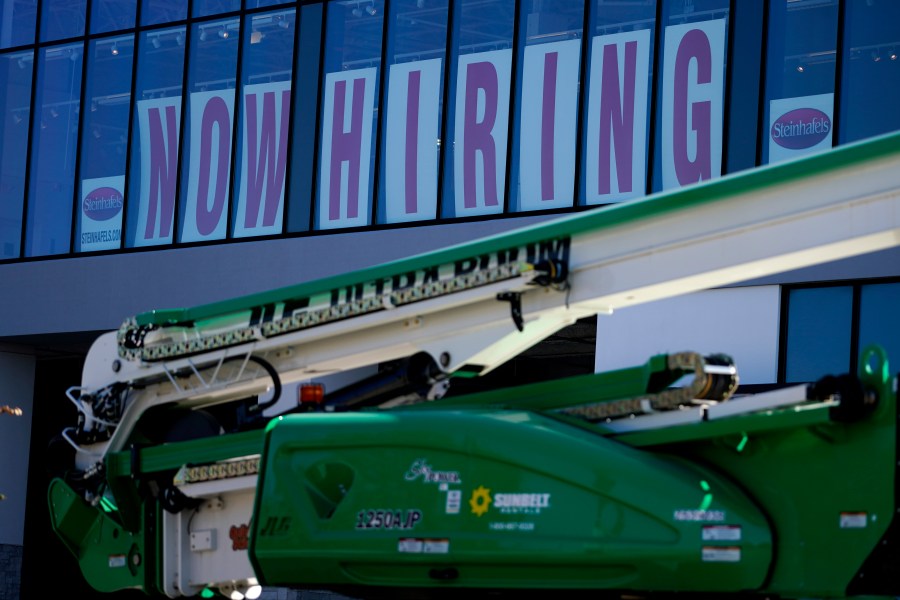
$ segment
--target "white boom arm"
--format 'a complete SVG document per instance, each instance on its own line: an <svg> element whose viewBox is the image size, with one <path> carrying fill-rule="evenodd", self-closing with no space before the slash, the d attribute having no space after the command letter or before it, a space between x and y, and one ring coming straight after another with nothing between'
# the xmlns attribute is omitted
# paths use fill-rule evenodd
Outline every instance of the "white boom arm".
<svg viewBox="0 0 900 600"><path fill-rule="evenodd" d="M900 137L893 135L790 163L768 167L640 200L563 218L548 223L324 281L194 309L144 314L98 339L88 354L80 391L71 395L86 417L85 430L105 429L109 434L92 445L78 444L84 464L92 463L121 448L141 415L154 406L174 403L196 408L265 392L273 377L261 364L269 364L283 382L296 381L427 352L445 373L464 371L483 374L581 317L656 300L900 245ZM101 417L96 400L105 394L115 406L111 417Z"/></svg>

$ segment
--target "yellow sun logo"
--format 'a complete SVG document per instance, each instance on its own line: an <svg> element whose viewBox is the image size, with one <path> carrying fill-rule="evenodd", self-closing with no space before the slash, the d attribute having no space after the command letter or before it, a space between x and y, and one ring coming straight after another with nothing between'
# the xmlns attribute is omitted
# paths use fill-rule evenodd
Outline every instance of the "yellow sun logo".
<svg viewBox="0 0 900 600"><path fill-rule="evenodd" d="M472 492L472 496L469 501L470 506L474 514L480 517L487 512L492 500L489 489L482 486L480 486Z"/></svg>

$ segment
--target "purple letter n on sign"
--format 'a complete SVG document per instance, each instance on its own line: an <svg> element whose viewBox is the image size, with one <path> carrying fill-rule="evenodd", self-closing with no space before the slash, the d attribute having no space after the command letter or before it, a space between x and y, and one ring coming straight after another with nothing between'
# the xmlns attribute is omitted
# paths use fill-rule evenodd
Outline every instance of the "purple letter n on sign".
<svg viewBox="0 0 900 600"><path fill-rule="evenodd" d="M140 142L140 188L137 226L133 242L136 247L170 243L172 239L179 141L178 134L180 126L181 96L137 101Z"/></svg>
<svg viewBox="0 0 900 600"><path fill-rule="evenodd" d="M611 145L612 139L616 141L615 158L617 178L621 192L627 193L632 191L631 175L633 170L632 157L634 134L634 99L636 68L637 41L625 42L624 55L623 84L620 89L617 46L608 45L603 48L603 74L602 85L605 92L601 95L600 106L600 140L599 151L600 161L598 167L599 176L597 194L602 195L611 193L610 168L613 156Z"/></svg>
<svg viewBox="0 0 900 600"><path fill-rule="evenodd" d="M586 203L591 204L617 202L644 195L646 187L646 160L647 118L649 94L650 29L594 37L592 46L585 153Z"/></svg>
<svg viewBox="0 0 900 600"><path fill-rule="evenodd" d="M459 56L455 104L454 159L455 213L458 217L502 212L504 197L505 159L507 150L511 49L486 52Z"/></svg>
<svg viewBox="0 0 900 600"><path fill-rule="evenodd" d="M322 143L318 200L316 213L317 229L366 225L370 220L370 197L371 145L374 123L374 102L376 82L376 68L354 70L326 74L322 127Z"/></svg>

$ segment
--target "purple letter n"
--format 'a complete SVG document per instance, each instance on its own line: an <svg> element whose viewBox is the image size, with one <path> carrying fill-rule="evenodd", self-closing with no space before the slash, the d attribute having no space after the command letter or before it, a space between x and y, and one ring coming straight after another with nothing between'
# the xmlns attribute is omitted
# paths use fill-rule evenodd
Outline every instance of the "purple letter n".
<svg viewBox="0 0 900 600"><path fill-rule="evenodd" d="M620 192L631 192L633 175L632 167L634 124L634 107L637 42L631 41L625 43L624 80L623 89L620 90L618 65L617 46L613 44L604 46L600 109L599 159L598 178L598 194L605 195L611 193L611 145L615 144L616 171Z"/></svg>
<svg viewBox="0 0 900 600"><path fill-rule="evenodd" d="M150 187L148 212L144 236L145 240L153 239L157 221L159 220L159 236L164 239L170 234L173 216L177 162L177 139L175 106L166 106L165 133L164 132L159 108L152 108L148 111L150 151Z"/></svg>

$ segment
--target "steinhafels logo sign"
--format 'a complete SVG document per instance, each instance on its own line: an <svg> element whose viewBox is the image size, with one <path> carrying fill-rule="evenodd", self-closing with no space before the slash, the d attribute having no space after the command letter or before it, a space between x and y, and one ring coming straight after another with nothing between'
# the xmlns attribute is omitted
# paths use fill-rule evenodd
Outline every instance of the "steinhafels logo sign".
<svg viewBox="0 0 900 600"><path fill-rule="evenodd" d="M830 148L832 144L832 132L833 94L823 94L811 96L771 100L770 104L769 143L769 164Z"/></svg>
<svg viewBox="0 0 900 600"><path fill-rule="evenodd" d="M831 130L831 121L828 115L820 110L812 108L800 108L788 112L777 119L771 129L771 137L775 143L784 148L798 150L812 147L824 140Z"/></svg>
<svg viewBox="0 0 900 600"><path fill-rule="evenodd" d="M116 176L88 179L82 181L81 213L79 223L78 252L115 249L119 248L122 232L122 219L124 204L124 176Z"/></svg>
<svg viewBox="0 0 900 600"><path fill-rule="evenodd" d="M82 209L85 216L95 221L106 221L113 218L120 213L123 207L123 195L117 190L110 187L102 187L89 192L82 202Z"/></svg>

